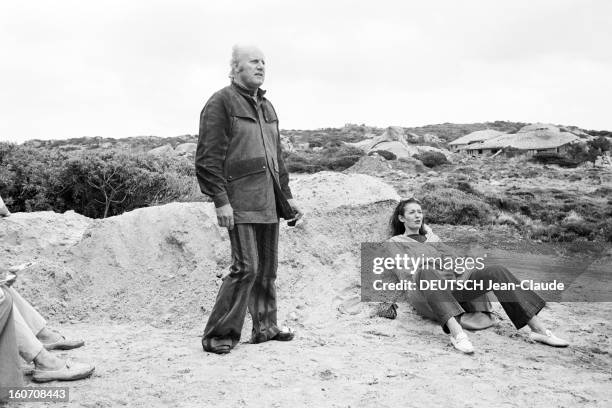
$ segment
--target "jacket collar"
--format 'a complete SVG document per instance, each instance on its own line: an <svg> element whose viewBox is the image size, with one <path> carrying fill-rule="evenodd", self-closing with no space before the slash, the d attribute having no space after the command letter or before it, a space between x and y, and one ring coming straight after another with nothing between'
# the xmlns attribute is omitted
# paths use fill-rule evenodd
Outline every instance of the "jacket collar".
<svg viewBox="0 0 612 408"><path fill-rule="evenodd" d="M245 96L253 99L256 98L259 100L263 99L264 95L265 95L266 91L260 88L257 89L256 94L252 93L254 92L240 85L234 81L232 81L231 84L238 92Z"/></svg>

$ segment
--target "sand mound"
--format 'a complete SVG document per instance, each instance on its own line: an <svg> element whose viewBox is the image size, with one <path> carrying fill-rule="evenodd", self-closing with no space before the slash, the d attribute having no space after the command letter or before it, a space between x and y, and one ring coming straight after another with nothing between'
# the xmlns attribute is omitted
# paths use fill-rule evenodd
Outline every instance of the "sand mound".
<svg viewBox="0 0 612 408"><path fill-rule="evenodd" d="M22 213L15 213L9 217L0 220L0 241L6 250L17 252L39 252L47 250L51 251L72 246L79 242L83 234L93 220L72 211L61 214L48 211L46 212Z"/></svg>
<svg viewBox="0 0 612 408"><path fill-rule="evenodd" d="M399 200L398 194L391 186L376 178L363 174L345 174L327 171L313 174L299 179L292 186L295 197L307 211L315 210L329 210L340 207L349 206L362 206L378 202L390 200Z"/></svg>
<svg viewBox="0 0 612 408"><path fill-rule="evenodd" d="M58 327L69 337L85 337L88 346L70 352L72 359L96 362L96 373L90 380L71 383L71 404L87 406L361 406L394 406L405 397L405 382L415 383L416 394L410 398L417 405L445 405L450 401L477 406L494 406L500 403L500 389L525 389L524 398L507 392L501 402L507 405L550 406L607 405L610 358L609 307L604 303L549 304L542 316L545 324L572 341L572 347L560 351L531 343L525 331L517 332L506 318L499 327L473 335L480 352L474 359L453 351L439 326L416 315L409 306L402 303L396 320L369 318L369 307L359 302L360 278L360 242L385 240L388 219L398 194L380 180L361 174L324 173L295 178L291 188L308 212L303 223L293 229L281 223L278 274L279 322L296 329L297 339L289 344L240 345L226 357L203 354L198 339L230 262L226 231L217 227L212 203L178 203L142 209L104 220L91 220L72 213L60 214L46 213L16 214L0 221L0 252L3 265L33 260L37 264L21 274L16 286L53 324L72 322ZM473 227L434 227L440 236L472 237L480 232ZM496 237L492 242L516 242L517 237L501 231L504 241ZM242 338L248 342L251 327L247 315ZM243 373L244 387L234 388L236 373ZM454 389L446 387L449 381L460 381Z"/></svg>
<svg viewBox="0 0 612 408"><path fill-rule="evenodd" d="M387 162L387 160L382 157L378 155L367 156L363 156L352 166L344 171L347 173L357 173L371 175L382 175L389 172L392 168L391 164Z"/></svg>
<svg viewBox="0 0 612 408"><path fill-rule="evenodd" d="M227 232L217 226L214 208L211 203L174 203L162 206L140 209L103 220L92 220L73 213L60 214L48 213L16 214L2 224L0 250L8 255L6 262L10 264L34 260L37 264L21 276L16 285L43 313L60 321L100 320L137 321L157 325L176 325L182 327L200 327L209 313L224 275L230 266L230 249ZM304 224L293 229L281 223L278 288L284 293L280 307L295 322L326 319L325 315L349 292L358 294L359 282L358 254L360 242L383 237L389 212L398 196L394 189L376 178L365 175L324 172L301 178L292 183L293 191L306 213Z"/></svg>

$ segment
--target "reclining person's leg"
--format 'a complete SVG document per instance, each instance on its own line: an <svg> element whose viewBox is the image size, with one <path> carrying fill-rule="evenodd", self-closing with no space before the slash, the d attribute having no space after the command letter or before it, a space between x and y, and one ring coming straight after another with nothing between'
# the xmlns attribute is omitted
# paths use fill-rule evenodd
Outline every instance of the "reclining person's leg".
<svg viewBox="0 0 612 408"><path fill-rule="evenodd" d="M469 280L482 283L482 289L474 290L456 290L452 292L460 301L469 300L486 293L491 283L501 284L510 283L514 283L517 289L509 290L493 290L493 292L511 320L517 329L524 327L534 316L536 316L545 305L545 301L533 291L521 289L519 280L505 267L497 265L493 265L485 267L481 270L474 270Z"/></svg>
<svg viewBox="0 0 612 408"><path fill-rule="evenodd" d="M93 365L78 363L74 363L57 358L43 347L43 345L40 341L32 332L30 328L17 308L13 308L13 318L15 329L18 352L25 361L29 363L34 361L35 369L33 373L32 380L37 382L58 381L66 381L82 379L88 377L93 373L94 369Z"/></svg>
<svg viewBox="0 0 612 408"><path fill-rule="evenodd" d="M455 298L450 290L437 288L428 290L420 290L421 286L421 282L428 281L431 283L436 282L441 282L446 281L438 271L431 269L423 269L416 273L415 279L419 293L423 296L439 322L442 326L444 332L450 335L450 340L454 347L463 352L469 354L473 353L474 349L466 334L464 332L456 317L466 312Z"/></svg>
<svg viewBox="0 0 612 408"><path fill-rule="evenodd" d="M13 316L18 349L21 356L27 363L32 362L43 349L43 345L37 337L34 334L17 307L13 307Z"/></svg>
<svg viewBox="0 0 612 408"><path fill-rule="evenodd" d="M8 399L8 391L5 387L18 387L22 385L22 375L16 342L16 338L12 312L14 310L10 293L4 288L0 287L0 402Z"/></svg>
<svg viewBox="0 0 612 408"><path fill-rule="evenodd" d="M68 350L80 347L84 345L84 341L80 339L67 339L60 334L49 329L46 321L34 307L22 297L12 288L8 288L14 300L14 306L20 313L24 321L34 335L42 342L44 347L48 350Z"/></svg>
<svg viewBox="0 0 612 408"><path fill-rule="evenodd" d="M448 334L448 329L445 324L452 318L461 315L465 312L450 290L419 290L418 291L423 297L438 321L442 326L444 331ZM421 287L421 281L437 282L446 280L435 270L431 269L423 269L418 271L415 277L417 288Z"/></svg>
<svg viewBox="0 0 612 408"><path fill-rule="evenodd" d="M14 307L19 310L23 320L30 329L32 333L36 335L46 327L46 321L34 307L25 300L13 287L8 289L13 299Z"/></svg>

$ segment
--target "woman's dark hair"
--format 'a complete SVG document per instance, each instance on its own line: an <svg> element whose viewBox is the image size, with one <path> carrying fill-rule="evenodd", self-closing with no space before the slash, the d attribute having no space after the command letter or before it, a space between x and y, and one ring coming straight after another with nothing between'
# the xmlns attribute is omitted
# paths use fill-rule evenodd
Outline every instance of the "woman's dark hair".
<svg viewBox="0 0 612 408"><path fill-rule="evenodd" d="M404 209L407 204L414 203L421 205L420 201L414 198L410 198L405 200L401 200L396 207L391 218L390 219L389 224L392 236L401 235L405 233L405 227L403 223L399 220L399 216L404 214ZM421 235L427 235L424 227L424 219L418 232Z"/></svg>

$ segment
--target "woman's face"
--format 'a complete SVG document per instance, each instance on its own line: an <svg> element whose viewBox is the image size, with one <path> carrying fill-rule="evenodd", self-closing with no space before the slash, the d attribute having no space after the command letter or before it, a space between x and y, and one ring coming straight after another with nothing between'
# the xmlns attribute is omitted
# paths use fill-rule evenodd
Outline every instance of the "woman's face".
<svg viewBox="0 0 612 408"><path fill-rule="evenodd" d="M408 203L404 208L404 214L398 216L399 220L403 223L407 231L417 233L422 224L423 220L423 215L421 207L418 203Z"/></svg>

